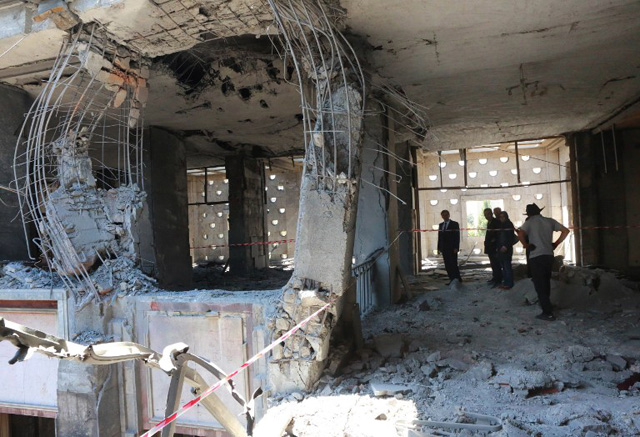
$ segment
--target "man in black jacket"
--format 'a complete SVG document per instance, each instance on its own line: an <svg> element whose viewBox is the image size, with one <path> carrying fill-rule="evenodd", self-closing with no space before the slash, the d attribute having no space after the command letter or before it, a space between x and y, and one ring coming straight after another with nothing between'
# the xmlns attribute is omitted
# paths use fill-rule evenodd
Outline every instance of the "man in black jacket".
<svg viewBox="0 0 640 437"><path fill-rule="evenodd" d="M460 229L458 223L450 219L450 214L448 210L442 210L441 215L443 222L439 224L438 239L438 251L442 254L446 270L450 280L450 282L456 279L462 282L458 266L458 256L460 241Z"/></svg>
<svg viewBox="0 0 640 437"><path fill-rule="evenodd" d="M483 212L484 216L487 221L487 229L484 242L484 253L488 255L492 272L492 277L489 282L493 288L502 284L502 273L500 264L497 258L497 252L496 241L498 236L497 231L501 226L497 216L494 218L491 208L485 208Z"/></svg>

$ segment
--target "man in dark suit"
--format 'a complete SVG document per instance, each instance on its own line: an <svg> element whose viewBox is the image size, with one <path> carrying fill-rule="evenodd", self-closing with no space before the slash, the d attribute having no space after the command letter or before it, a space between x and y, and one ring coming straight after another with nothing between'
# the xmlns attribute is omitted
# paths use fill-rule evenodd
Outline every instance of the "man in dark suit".
<svg viewBox="0 0 640 437"><path fill-rule="evenodd" d="M448 210L442 210L441 215L443 222L439 224L438 239L437 249L442 255L444 260L445 268L449 276L450 282L456 279L462 282L458 266L458 256L460 241L460 230L459 225L457 222L450 220L450 214Z"/></svg>

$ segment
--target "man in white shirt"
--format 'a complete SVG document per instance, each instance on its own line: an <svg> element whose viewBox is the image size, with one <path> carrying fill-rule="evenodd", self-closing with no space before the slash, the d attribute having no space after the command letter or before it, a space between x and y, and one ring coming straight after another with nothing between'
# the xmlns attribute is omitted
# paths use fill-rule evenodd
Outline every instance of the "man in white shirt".
<svg viewBox="0 0 640 437"><path fill-rule="evenodd" d="M553 252L565 239L569 235L569 230L554 219L540 216L541 209L534 203L526 206L526 214L528 218L518 231L518 237L524 248L530 250L529 261L532 279L542 311L537 317L542 320L551 321L555 320L550 299L551 279L553 260ZM553 231L561 232L560 238L553 242Z"/></svg>

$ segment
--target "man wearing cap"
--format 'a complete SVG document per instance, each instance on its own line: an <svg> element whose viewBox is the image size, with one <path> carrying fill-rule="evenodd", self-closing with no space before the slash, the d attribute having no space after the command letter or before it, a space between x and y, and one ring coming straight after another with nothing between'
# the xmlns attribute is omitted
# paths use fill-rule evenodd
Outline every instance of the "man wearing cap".
<svg viewBox="0 0 640 437"><path fill-rule="evenodd" d="M530 250L529 262L532 279L542 311L537 317L542 320L551 321L555 320L550 299L551 279L553 260L553 252L565 239L569 233L568 229L554 219L540 215L541 209L534 203L526 206L527 219L518 231L518 237L524 248ZM553 242L553 231L561 232L560 238Z"/></svg>
<svg viewBox="0 0 640 437"><path fill-rule="evenodd" d="M443 222L439 224L438 241L437 246L438 250L442 255L447 273L451 282L456 279L461 282L462 281L458 266L458 256L460 241L460 229L458 223L450 219L450 214L448 210L442 210L441 215Z"/></svg>

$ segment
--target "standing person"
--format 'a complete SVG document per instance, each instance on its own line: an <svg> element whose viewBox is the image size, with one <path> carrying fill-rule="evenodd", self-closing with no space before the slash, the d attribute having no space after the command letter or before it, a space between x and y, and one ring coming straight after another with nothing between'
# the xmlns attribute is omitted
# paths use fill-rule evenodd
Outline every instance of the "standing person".
<svg viewBox="0 0 640 437"><path fill-rule="evenodd" d="M513 246L518 240L513 223L510 220L507 211L502 211L499 215L500 229L497 233L496 245L497 251L497 256L501 269L503 278L502 283L499 287L501 289L508 290L512 288L514 284L512 266Z"/></svg>
<svg viewBox="0 0 640 437"><path fill-rule="evenodd" d="M526 214L528 218L523 224L518 233L518 237L525 249L530 248L529 264L531 268L532 280L543 312L536 317L542 320L551 321L555 320L550 299L551 279L553 260L553 252L557 246L563 242L569 233L568 229L554 219L540 216L541 209L535 203L526 205ZM553 243L553 231L561 232L560 237Z"/></svg>
<svg viewBox="0 0 640 437"><path fill-rule="evenodd" d="M500 212L502 211L501 208L502 207L495 207L493 210L494 215L497 221L499 218Z"/></svg>
<svg viewBox="0 0 640 437"><path fill-rule="evenodd" d="M502 274L500 265L497 256L496 240L498 231L495 231L500 227L500 223L497 217L494 218L491 208L485 208L483 212L484 216L487 221L487 229L484 242L484 253L488 255L492 272L492 277L489 283L492 287L496 287L502 283Z"/></svg>
<svg viewBox="0 0 640 437"><path fill-rule="evenodd" d="M456 279L462 282L458 266L458 256L460 240L460 230L458 223L450 219L450 214L448 210L442 210L441 215L443 222L439 224L438 239L438 251L442 254L444 261L446 270L450 280L449 284Z"/></svg>

